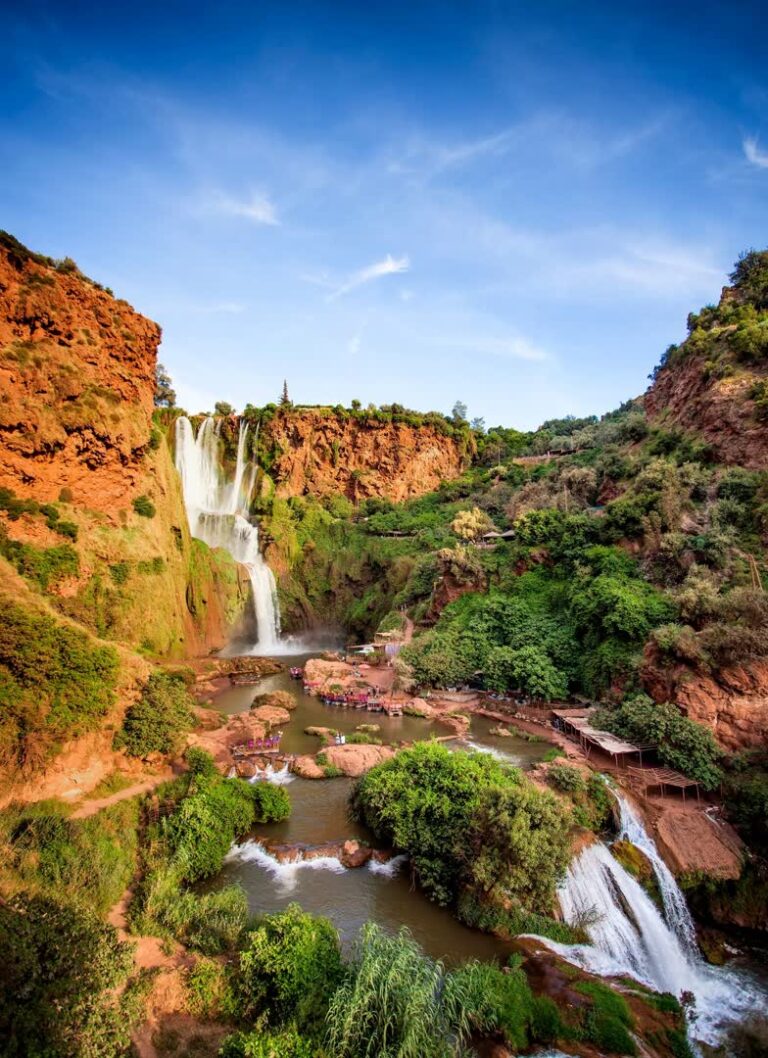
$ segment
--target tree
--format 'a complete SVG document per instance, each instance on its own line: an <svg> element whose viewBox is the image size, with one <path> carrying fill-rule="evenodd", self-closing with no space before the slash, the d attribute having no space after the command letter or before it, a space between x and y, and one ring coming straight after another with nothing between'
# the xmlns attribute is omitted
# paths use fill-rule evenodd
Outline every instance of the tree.
<svg viewBox="0 0 768 1058"><path fill-rule="evenodd" d="M471 420L471 429L476 432L481 433L485 432L485 422L484 418L480 417L476 417Z"/></svg>
<svg viewBox="0 0 768 1058"><path fill-rule="evenodd" d="M494 529L494 524L488 515L477 506L469 510L459 511L451 523L451 530L463 540L472 541L477 541L486 533Z"/></svg>
<svg viewBox="0 0 768 1058"><path fill-rule="evenodd" d="M452 410L452 417L455 423L462 423L466 421L467 413L467 405L460 401L456 401Z"/></svg>
<svg viewBox="0 0 768 1058"><path fill-rule="evenodd" d="M214 411L216 415L223 417L231 417L234 413L234 409L232 405L224 401L220 401L215 403Z"/></svg>
<svg viewBox="0 0 768 1058"><path fill-rule="evenodd" d="M559 699L565 696L567 689L565 678L552 662L546 652L540 646L528 645L516 649L506 646L495 647L489 652L485 667L485 685L490 689L501 691L512 689L519 689L535 700L550 701Z"/></svg>
<svg viewBox="0 0 768 1058"><path fill-rule="evenodd" d="M164 366L158 362L156 366L156 383L154 399L154 403L156 407L164 407L171 408L176 406L176 393L173 387L172 379Z"/></svg>
<svg viewBox="0 0 768 1058"><path fill-rule="evenodd" d="M288 406L292 403L289 396L288 388L287 384L287 380L284 380L282 392L279 402L281 406Z"/></svg>
<svg viewBox="0 0 768 1058"><path fill-rule="evenodd" d="M116 733L114 741L117 748L122 748L129 756L144 757L153 752L170 754L179 748L185 734L194 723L191 708L193 701L182 679L175 675L159 671L151 674L140 699L129 707L125 715L122 728Z"/></svg>
<svg viewBox="0 0 768 1058"><path fill-rule="evenodd" d="M115 929L102 923L95 912L59 902L49 897L19 895L10 902L0 904L0 1036L4 1041L2 1052L6 1058L27 1058L32 1055L48 1058L106 1058L125 1053L130 1037L129 995L121 989L132 967L132 946L119 942Z"/></svg>
<svg viewBox="0 0 768 1058"><path fill-rule="evenodd" d="M341 979L343 971L338 935L329 919L305 913L297 904L290 904L284 911L266 916L257 927L249 933L239 959L238 987L243 1014L249 1018L266 1014L272 1024L283 1025L294 1023L301 1032L315 1033L320 1031L330 998Z"/></svg>
<svg viewBox="0 0 768 1058"><path fill-rule="evenodd" d="M360 399L352 399L351 404L351 408L355 411L359 411L362 407Z"/></svg>

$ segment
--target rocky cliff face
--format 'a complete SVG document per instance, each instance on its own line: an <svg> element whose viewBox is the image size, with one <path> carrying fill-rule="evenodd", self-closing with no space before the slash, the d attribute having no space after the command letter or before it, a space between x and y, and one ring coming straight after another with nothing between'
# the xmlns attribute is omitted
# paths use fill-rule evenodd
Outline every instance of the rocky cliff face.
<svg viewBox="0 0 768 1058"><path fill-rule="evenodd" d="M714 457L719 462L755 470L768 468L768 419L760 408L759 393L765 389L767 375L763 351L744 353L750 341L761 342L760 329L768 332L768 312L756 310L734 288L724 288L717 309L702 310L687 340L668 357L644 398L646 412L654 424L668 429L679 428L694 434L710 446ZM758 338L751 338L751 328L757 328Z"/></svg>
<svg viewBox="0 0 768 1058"><path fill-rule="evenodd" d="M58 499L62 489L68 489L75 501L111 513L130 504L143 470L143 459L150 437L156 355L161 328L71 269L46 263L44 258L0 242L0 486L12 487L17 494L45 501Z"/></svg>
<svg viewBox="0 0 768 1058"><path fill-rule="evenodd" d="M159 327L82 275L72 262L54 262L30 251L5 234L0 234L0 486L21 499L54 506L59 522L68 524L72 535L63 537L35 507L19 516L0 509L1 552L59 610L99 636L140 647L156 656L184 656L222 645L247 604L250 588L230 559L190 539L178 480L163 434L152 425ZM63 575L39 576L55 560ZM140 496L146 499L142 514L132 504Z"/></svg>
<svg viewBox="0 0 768 1058"><path fill-rule="evenodd" d="M768 661L756 660L744 665L721 669L711 674L700 673L683 664L663 668L650 650L647 655L642 672L643 683L647 691L657 702L674 701L689 718L708 727L723 748L732 751L764 746L768 729Z"/></svg>
<svg viewBox="0 0 768 1058"><path fill-rule="evenodd" d="M371 418L342 417L331 411L308 409L278 415L265 427L268 440L274 446L275 456L271 472L278 496L285 497L309 494L319 497L340 493L355 501L376 496L401 501L433 490L444 480L455 478L465 469L469 458L459 442L428 423L416 425L400 422L381 422Z"/></svg>

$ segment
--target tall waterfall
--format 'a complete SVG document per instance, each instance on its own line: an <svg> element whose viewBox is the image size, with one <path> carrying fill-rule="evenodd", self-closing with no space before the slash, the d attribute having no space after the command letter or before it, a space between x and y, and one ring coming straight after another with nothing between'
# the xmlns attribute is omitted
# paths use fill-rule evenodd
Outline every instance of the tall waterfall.
<svg viewBox="0 0 768 1058"><path fill-rule="evenodd" d="M205 419L195 436L190 420L181 415L176 421L176 465L181 478L185 505L191 533L212 547L221 547L247 569L251 581L257 628L257 647L260 653L271 653L278 647L280 634L279 611L274 576L260 553L257 527L250 522L247 516L257 468L249 464L246 455L247 424L241 420L234 474L231 480L224 480L220 460L221 436L221 420Z"/></svg>
<svg viewBox="0 0 768 1058"><path fill-rule="evenodd" d="M765 997L757 984L745 973L730 968L714 968L703 961L696 946L695 929L684 896L633 807L618 793L622 833L645 853L654 868L663 904L663 914L638 882L615 859L605 844L597 842L585 848L572 862L558 894L564 917L570 924L584 923L591 942L587 945L563 945L547 940L546 944L568 960L595 974L607 976L631 976L655 990L669 992L679 998L684 991L694 994L696 1002L691 1033L696 1039L716 1043L721 1025L744 1019L747 1014L766 1009Z"/></svg>

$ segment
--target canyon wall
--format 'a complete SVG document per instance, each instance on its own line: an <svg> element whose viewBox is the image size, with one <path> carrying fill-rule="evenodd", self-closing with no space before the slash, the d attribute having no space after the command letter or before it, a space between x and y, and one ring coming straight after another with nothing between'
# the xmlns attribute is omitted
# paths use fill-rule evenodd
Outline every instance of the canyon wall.
<svg viewBox="0 0 768 1058"><path fill-rule="evenodd" d="M468 464L471 453L462 441L427 421L412 424L398 421L379 421L373 416L340 414L333 409L296 409L278 413L264 427L265 439L274 451L270 475L275 484L278 498L312 494L318 498L341 493L355 502L370 497L383 497L398 502L432 491L442 482L459 476Z"/></svg>
<svg viewBox="0 0 768 1058"><path fill-rule="evenodd" d="M150 442L156 356L161 334L159 326L135 312L129 305L84 278L75 267L47 264L46 259L0 239L0 485L41 501L57 500L65 488L75 502L109 514L129 506L144 473L144 456Z"/></svg>

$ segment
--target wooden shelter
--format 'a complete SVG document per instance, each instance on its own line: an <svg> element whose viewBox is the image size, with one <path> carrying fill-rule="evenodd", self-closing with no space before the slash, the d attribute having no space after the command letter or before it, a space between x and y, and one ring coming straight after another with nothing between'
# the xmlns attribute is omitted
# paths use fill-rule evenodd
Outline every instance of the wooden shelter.
<svg viewBox="0 0 768 1058"><path fill-rule="evenodd" d="M660 767L644 768L630 766L628 770L632 784L641 787L644 791L653 788L660 788L663 795L667 787L680 790L685 801L686 791L693 787L696 793L697 799L700 800L700 785L697 781L671 769Z"/></svg>
<svg viewBox="0 0 768 1058"><path fill-rule="evenodd" d="M588 759L593 749L598 749L611 757L617 766L630 756L637 754L642 765L642 753L656 747L650 744L634 744L619 738L609 732L593 728L590 723L591 709L563 709L552 711L559 727L567 733L577 737Z"/></svg>

